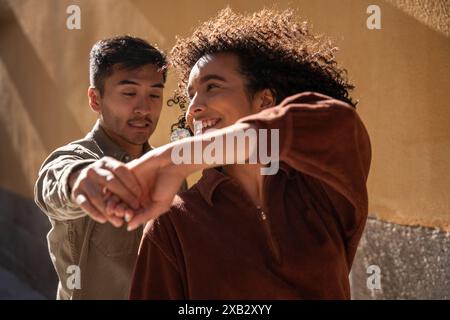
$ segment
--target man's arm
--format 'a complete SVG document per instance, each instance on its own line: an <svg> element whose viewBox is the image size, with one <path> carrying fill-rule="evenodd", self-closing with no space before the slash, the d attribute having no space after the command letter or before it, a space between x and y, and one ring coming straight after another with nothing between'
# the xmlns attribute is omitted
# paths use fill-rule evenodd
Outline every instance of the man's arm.
<svg viewBox="0 0 450 320"><path fill-rule="evenodd" d="M109 190L137 209L137 198L140 193L140 187L132 174L124 168L124 164L114 159L107 157L100 159L89 150L81 147L66 146L52 153L42 166L35 187L35 200L38 206L50 217L56 220L70 220L79 218L88 214L96 221L103 223L108 220L116 226L120 226L123 222L120 218L107 215L105 211L105 190Z"/></svg>
<svg viewBox="0 0 450 320"><path fill-rule="evenodd" d="M85 216L86 214L77 204L72 201L71 196L71 190L69 186L69 182L71 174L96 161L98 156L86 149L73 146L65 146L53 152L44 162L39 171L38 178L35 184L34 192L35 196L35 201L39 208L51 218L59 221L75 219Z"/></svg>

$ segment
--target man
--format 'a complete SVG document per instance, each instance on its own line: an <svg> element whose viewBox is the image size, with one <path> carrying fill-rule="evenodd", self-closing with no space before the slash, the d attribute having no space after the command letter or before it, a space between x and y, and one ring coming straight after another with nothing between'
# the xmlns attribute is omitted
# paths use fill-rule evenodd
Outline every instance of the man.
<svg viewBox="0 0 450 320"><path fill-rule="evenodd" d="M131 299L350 299L350 289L348 277L356 250L367 219L367 180L371 158L370 141L348 92L352 87L346 79L344 70L337 66L333 46L310 33L306 24L297 23L290 11L279 13L267 9L252 15L238 15L227 9L199 27L190 38L179 40L172 50L171 61L181 74L181 88L186 90L189 102L185 121L197 135L153 150L141 158L127 165L138 180L143 192L139 199L145 210L137 210L129 223L130 230L148 220L140 248L131 291ZM175 196L176 190L185 177L197 170L203 170L203 177L190 190ZM180 156L186 159L198 156L199 145L203 155L214 149L215 161L179 161ZM279 169L269 175L260 174L278 161ZM266 162L261 151L266 147L271 150L271 163ZM244 135L247 142L239 147L232 139ZM115 212L120 216L125 208L120 206Z"/></svg>
<svg viewBox="0 0 450 320"><path fill-rule="evenodd" d="M164 85L166 78L166 60L165 55L142 39L129 36L122 36L96 42L90 53L90 86L88 90L89 104L92 110L98 114L98 121L84 139L72 142L54 151L42 165L35 188L35 202L50 218L52 227L48 235L49 251L59 278L57 299L123 299L128 297L132 272L142 231L138 229L129 234L123 225L123 217L109 216L105 214L104 198L108 196L107 192L114 192L117 196L109 197L111 203L116 203L120 199L137 207L140 188L133 176L125 169L123 163L139 157L150 149L148 141L157 124L162 106Z"/></svg>

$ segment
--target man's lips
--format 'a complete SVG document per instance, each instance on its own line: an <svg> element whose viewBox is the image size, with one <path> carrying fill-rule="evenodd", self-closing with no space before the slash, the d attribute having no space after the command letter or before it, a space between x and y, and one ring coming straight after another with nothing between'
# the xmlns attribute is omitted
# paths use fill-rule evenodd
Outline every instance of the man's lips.
<svg viewBox="0 0 450 320"><path fill-rule="evenodd" d="M130 120L126 123L131 127L141 129L151 128L152 121L150 120L144 119L140 119L138 120Z"/></svg>

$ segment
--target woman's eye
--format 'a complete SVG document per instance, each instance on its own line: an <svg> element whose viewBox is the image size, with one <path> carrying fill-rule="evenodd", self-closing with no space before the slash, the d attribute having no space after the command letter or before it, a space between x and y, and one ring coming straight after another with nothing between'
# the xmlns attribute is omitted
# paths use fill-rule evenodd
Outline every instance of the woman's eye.
<svg viewBox="0 0 450 320"><path fill-rule="evenodd" d="M160 96L159 95L151 94L150 97L156 99L160 98Z"/></svg>
<svg viewBox="0 0 450 320"><path fill-rule="evenodd" d="M123 95L128 96L135 96L136 94L132 92L124 92Z"/></svg>
<svg viewBox="0 0 450 320"><path fill-rule="evenodd" d="M218 88L219 86L215 84L211 83L212 84L208 84L207 87L207 91L208 91L214 88Z"/></svg>

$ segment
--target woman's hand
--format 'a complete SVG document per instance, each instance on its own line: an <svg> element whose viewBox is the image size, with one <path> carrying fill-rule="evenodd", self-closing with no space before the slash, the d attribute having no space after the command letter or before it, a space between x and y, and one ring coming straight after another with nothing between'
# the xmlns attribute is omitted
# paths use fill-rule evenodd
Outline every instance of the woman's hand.
<svg viewBox="0 0 450 320"><path fill-rule="evenodd" d="M133 216L125 214L125 220L128 221L128 230L131 231L150 220L155 218L168 211L176 194L178 193L182 184L186 177L186 175L182 170L181 166L174 165L172 162L168 163L163 159L161 155L154 155L156 156L146 158L145 162L138 161L130 164L131 169L141 186L142 194L140 200L141 208L134 211Z"/></svg>

